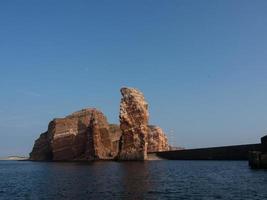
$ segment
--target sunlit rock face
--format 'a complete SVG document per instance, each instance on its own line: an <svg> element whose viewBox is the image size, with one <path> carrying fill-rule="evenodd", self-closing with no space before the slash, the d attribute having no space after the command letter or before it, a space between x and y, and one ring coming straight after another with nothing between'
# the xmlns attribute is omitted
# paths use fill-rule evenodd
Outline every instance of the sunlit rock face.
<svg viewBox="0 0 267 200"><path fill-rule="evenodd" d="M120 127L122 134L120 144L120 148L118 158L120 160L147 160L147 146L148 124L149 116L148 109L148 105L142 93L136 89L132 88L122 88L121 91L122 97L120 105Z"/></svg>
<svg viewBox="0 0 267 200"><path fill-rule="evenodd" d="M139 90L132 88L121 88L122 97L120 105L120 125L113 124L109 124L103 113L97 109L91 108L84 109L62 118L57 118L51 121L48 126L48 130L44 133L36 140L32 151L30 154L30 160L42 160L65 161L92 160L108 160L112 159L121 160L147 160L147 152L167 151L169 148L167 138L162 130L156 126L148 126L149 117L148 110L148 105L143 95Z"/></svg>
<svg viewBox="0 0 267 200"><path fill-rule="evenodd" d="M148 134L148 147L147 151L148 153L151 152L168 151L169 149L168 139L167 138L163 131L160 127L152 125L149 125L148 128L149 129Z"/></svg>
<svg viewBox="0 0 267 200"><path fill-rule="evenodd" d="M111 159L118 153L112 149L112 142L109 129L109 125L106 118L103 113L95 109L84 109L74 113L64 118L55 119L49 123L48 130L44 135L42 134L38 140L36 140L33 150L30 155L30 159L35 160L86 160ZM45 154L50 156L44 156L44 153L47 153Z"/></svg>

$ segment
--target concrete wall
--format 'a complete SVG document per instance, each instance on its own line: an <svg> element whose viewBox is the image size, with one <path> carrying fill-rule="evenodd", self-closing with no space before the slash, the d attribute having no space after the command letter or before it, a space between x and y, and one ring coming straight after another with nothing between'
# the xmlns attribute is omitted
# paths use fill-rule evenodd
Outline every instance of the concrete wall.
<svg viewBox="0 0 267 200"><path fill-rule="evenodd" d="M206 148L196 149L180 150L161 152L154 152L155 155L162 158L166 159L177 160L248 160L248 152L251 151L261 151L262 149L262 145L260 144L250 144L246 145L242 145L228 146L218 147Z"/></svg>

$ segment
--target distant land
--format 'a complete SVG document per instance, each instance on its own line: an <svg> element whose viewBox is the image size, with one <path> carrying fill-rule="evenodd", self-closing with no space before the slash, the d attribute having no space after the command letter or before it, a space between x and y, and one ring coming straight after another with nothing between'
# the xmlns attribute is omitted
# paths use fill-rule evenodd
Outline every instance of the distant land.
<svg viewBox="0 0 267 200"><path fill-rule="evenodd" d="M25 160L29 159L29 157L19 156L9 156L7 157L0 157L0 160Z"/></svg>

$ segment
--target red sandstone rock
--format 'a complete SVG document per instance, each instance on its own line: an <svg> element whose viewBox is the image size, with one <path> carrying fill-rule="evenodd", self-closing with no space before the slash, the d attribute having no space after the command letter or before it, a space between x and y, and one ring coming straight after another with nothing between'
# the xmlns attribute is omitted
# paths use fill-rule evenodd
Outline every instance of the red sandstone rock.
<svg viewBox="0 0 267 200"><path fill-rule="evenodd" d="M152 152L167 151L169 150L169 146L167 137L166 136L160 127L151 125L147 127L149 128L148 135L148 147L147 152Z"/></svg>
<svg viewBox="0 0 267 200"><path fill-rule="evenodd" d="M44 132L46 133L42 133L39 138L35 141L33 149L31 153L30 154L30 159L33 160L51 160L52 158L52 152L51 148L50 139L48 133L49 132Z"/></svg>
<svg viewBox="0 0 267 200"><path fill-rule="evenodd" d="M112 143L110 134L109 129L109 125L107 121L105 116L102 113L100 114L96 112L93 112L92 115L89 127L89 133L91 133L92 134L88 134L89 138L86 148L87 150L85 155L87 160L104 159L110 159L114 158L115 155L116 157L116 152L112 151Z"/></svg>
<svg viewBox="0 0 267 200"><path fill-rule="evenodd" d="M115 124L110 124L109 127L110 135L112 143L112 151L115 152L116 156L118 154L119 150L119 146L121 135L121 130L119 125Z"/></svg>
<svg viewBox="0 0 267 200"><path fill-rule="evenodd" d="M120 128L122 132L121 141L120 151L118 157L119 160L147 160L147 146L148 124L149 115L148 112L148 105L142 93L136 89L132 88L122 88L121 91L122 97L120 105Z"/></svg>
<svg viewBox="0 0 267 200"><path fill-rule="evenodd" d="M74 113L63 118L59 118L52 120L49 124L47 132L43 133L35 142L33 149L30 155L30 160L55 160L59 161L64 160L85 160L112 159L115 157L120 160L147 160L147 152L153 152L170 150L166 136L160 128L155 126L148 126L148 120L149 116L148 111L148 105L145 100L143 94L138 90L131 88L121 88L122 97L120 107L120 126L113 124L108 124L107 120L103 113L95 109L88 108Z"/></svg>
<svg viewBox="0 0 267 200"><path fill-rule="evenodd" d="M111 138L109 130L109 125L103 113L95 109L85 109L74 113L64 118L55 119L49 123L48 130L44 135L42 134L38 140L36 140L33 150L30 155L30 159L35 160L85 160L108 159L112 159L116 155L116 151L113 151ZM44 155L44 153L50 155L50 157Z"/></svg>

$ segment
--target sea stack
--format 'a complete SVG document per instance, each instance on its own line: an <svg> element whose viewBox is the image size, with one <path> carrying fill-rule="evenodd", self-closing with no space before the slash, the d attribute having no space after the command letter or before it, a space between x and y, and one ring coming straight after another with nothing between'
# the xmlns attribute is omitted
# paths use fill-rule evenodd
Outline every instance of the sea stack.
<svg viewBox="0 0 267 200"><path fill-rule="evenodd" d="M148 105L145 99L143 94L138 90L133 88L122 88L121 91L122 97L120 105L120 116L119 114L120 122L120 127L122 134L120 142L120 146L118 158L120 160L147 160L147 149L148 141L147 143L148 135L148 119L149 121Z"/></svg>

